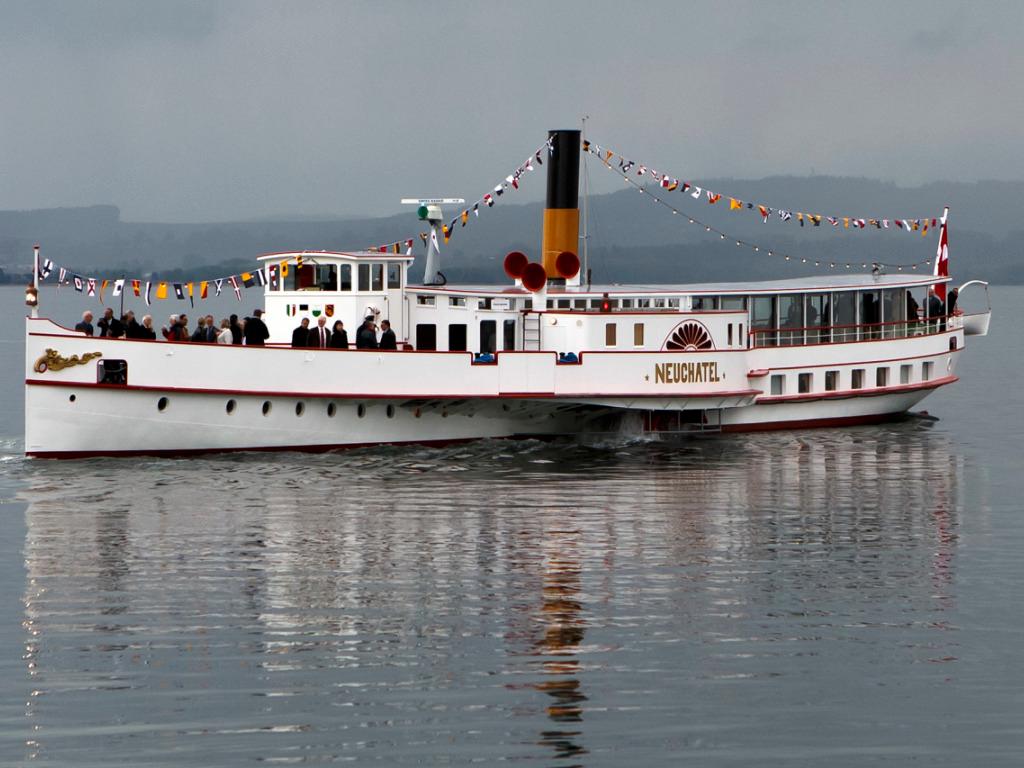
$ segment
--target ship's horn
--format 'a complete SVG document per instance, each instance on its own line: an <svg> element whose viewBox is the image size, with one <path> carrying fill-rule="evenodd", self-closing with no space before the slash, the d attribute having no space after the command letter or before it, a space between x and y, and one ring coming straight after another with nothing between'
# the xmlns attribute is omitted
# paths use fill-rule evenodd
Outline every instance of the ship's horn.
<svg viewBox="0 0 1024 768"><path fill-rule="evenodd" d="M548 133L552 149L548 159L546 206L543 221L542 262L548 278L560 280L564 277L555 266L560 254L567 251L578 255L579 241L579 215L578 198L580 151L580 130L553 130Z"/></svg>

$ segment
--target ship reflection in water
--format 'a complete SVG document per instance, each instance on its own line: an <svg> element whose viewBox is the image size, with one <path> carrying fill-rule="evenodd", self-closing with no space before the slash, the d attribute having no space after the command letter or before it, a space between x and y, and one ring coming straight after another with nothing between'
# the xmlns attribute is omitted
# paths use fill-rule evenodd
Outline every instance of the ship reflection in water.
<svg viewBox="0 0 1024 768"><path fill-rule="evenodd" d="M178 765L248 761L317 762L373 757L388 764L533 758L559 765L662 761L672 755L712 756L721 748L740 763L773 748L817 758L844 744L841 725L849 696L873 723L861 738L881 745L909 720L927 729L935 663L956 663L956 563L963 469L947 438L917 421L873 428L605 446L488 442L450 450L380 449L314 457L288 454L163 461L28 464L24 659L28 673L26 758L72 763L83 750L113 763L161 762L172 750ZM910 711L882 690L894 676L917 707Z"/></svg>

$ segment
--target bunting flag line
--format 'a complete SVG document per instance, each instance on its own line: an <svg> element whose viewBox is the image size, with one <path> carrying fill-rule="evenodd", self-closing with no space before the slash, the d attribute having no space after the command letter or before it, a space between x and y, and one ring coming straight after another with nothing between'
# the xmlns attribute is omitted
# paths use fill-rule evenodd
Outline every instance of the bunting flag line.
<svg viewBox="0 0 1024 768"><path fill-rule="evenodd" d="M122 294L125 281L124 279L118 279L114 281L112 293L112 297L120 297Z"/></svg>
<svg viewBox="0 0 1024 768"><path fill-rule="evenodd" d="M140 280L132 279L131 281L133 293L135 297L140 297Z"/></svg>
<svg viewBox="0 0 1024 768"><path fill-rule="evenodd" d="M715 204L722 198L722 194L710 190L699 185L658 172L648 165L638 165L615 151L584 139L581 146L584 152L593 155L605 166L625 176L636 166L635 177L650 176L662 189L688 191L692 198L700 199L703 192L708 204ZM927 236L928 231L938 226L937 219L929 217L904 217L894 218L850 216L827 216L799 211L794 214L801 228L807 220L814 226L819 226L824 219L836 229L841 222L844 229L889 229L889 222L894 221L897 228L910 232L920 232L922 237ZM747 202L729 195L729 210L757 210L766 224L773 216L784 222L789 222L795 217L792 211L762 204ZM617 156L618 164L612 162Z"/></svg>
<svg viewBox="0 0 1024 768"><path fill-rule="evenodd" d="M151 282L147 281L145 285L145 292L144 296L146 305L149 306L152 304Z"/></svg>
<svg viewBox="0 0 1024 768"><path fill-rule="evenodd" d="M720 240L733 240L737 247L748 247L758 254L763 252L770 256L779 256L785 260L807 264L812 264L816 267L827 266L831 269L843 267L848 270L859 265L853 262L842 263L804 257L797 257L787 253L778 252L732 236L692 215L688 214L645 187L630 174L624 172L622 168L605 161L605 158L598 154L599 159L605 167L621 176L625 182L638 191L687 221L691 225L702 226L706 232L718 235ZM904 269L915 271L921 266L931 265L932 258L918 262L903 264L880 262L863 262L859 264L860 268L892 268L901 273ZM797 212L797 217L803 227L804 220L812 222L813 226L820 226L823 219L822 215ZM895 220L896 225L908 230L912 224L902 220ZM687 189L690 185L684 181L683 190ZM746 208L751 209L754 204L746 203ZM760 205L757 212L762 213ZM693 196L699 199L699 193Z"/></svg>
<svg viewBox="0 0 1024 768"><path fill-rule="evenodd" d="M237 300L241 302L241 288L239 284L238 280L236 276L230 276L228 280L232 287L234 291ZM302 257L299 257L300 262Z"/></svg>
<svg viewBox="0 0 1024 768"><path fill-rule="evenodd" d="M96 295L96 278L88 278L86 283L87 287L87 295L92 296Z"/></svg>
<svg viewBox="0 0 1024 768"><path fill-rule="evenodd" d="M44 280L48 278L53 269L54 265L51 259L44 259L40 267L40 279Z"/></svg>

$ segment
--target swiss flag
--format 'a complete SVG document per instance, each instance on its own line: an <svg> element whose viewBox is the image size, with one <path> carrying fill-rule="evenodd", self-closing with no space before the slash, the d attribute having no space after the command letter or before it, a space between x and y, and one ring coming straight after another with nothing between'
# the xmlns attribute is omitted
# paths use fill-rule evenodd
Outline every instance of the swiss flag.
<svg viewBox="0 0 1024 768"><path fill-rule="evenodd" d="M949 208L946 207L940 220L941 224L940 234L934 270L934 275L938 277L948 277L948 227L947 223ZM937 297L944 302L946 301L946 282L938 283L933 286Z"/></svg>

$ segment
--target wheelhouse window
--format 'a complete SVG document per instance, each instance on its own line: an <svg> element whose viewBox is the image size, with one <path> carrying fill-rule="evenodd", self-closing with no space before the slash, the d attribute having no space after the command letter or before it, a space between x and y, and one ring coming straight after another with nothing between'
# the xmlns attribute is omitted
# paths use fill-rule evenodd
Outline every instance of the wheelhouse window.
<svg viewBox="0 0 1024 768"><path fill-rule="evenodd" d="M401 289L401 277L402 267L401 263L393 262L387 263L387 289Z"/></svg>
<svg viewBox="0 0 1024 768"><path fill-rule="evenodd" d="M747 306L746 297L740 296L722 296L720 299L720 306L721 310L738 311L746 310Z"/></svg>
<svg viewBox="0 0 1024 768"><path fill-rule="evenodd" d="M449 299L449 306L454 307L466 307L467 302L465 297L461 297L451 296Z"/></svg>
<svg viewBox="0 0 1024 768"><path fill-rule="evenodd" d="M805 294L804 299L804 309L805 343L816 344L829 341L826 328L830 324L828 316L829 310L828 294Z"/></svg>
<svg viewBox="0 0 1024 768"><path fill-rule="evenodd" d="M851 292L833 293L833 325L832 340L840 342L856 340L857 335L855 326L857 322L857 314L856 295Z"/></svg>
<svg viewBox="0 0 1024 768"><path fill-rule="evenodd" d="M283 279L284 289L294 291L332 291L337 290L337 264L315 264L305 263L300 267L294 264L289 265L288 276Z"/></svg>
<svg viewBox="0 0 1024 768"><path fill-rule="evenodd" d="M347 263L339 265L339 279L340 291L349 292L353 291L352 265Z"/></svg>
<svg viewBox="0 0 1024 768"><path fill-rule="evenodd" d="M384 263L375 263L371 265L371 290L375 292L382 291L384 290Z"/></svg>
<svg viewBox="0 0 1024 768"><path fill-rule="evenodd" d="M711 311L719 309L719 297L715 296L694 296L692 299L692 307L693 311Z"/></svg>
<svg viewBox="0 0 1024 768"><path fill-rule="evenodd" d="M881 337L882 309L880 291L863 291L861 295L861 325L864 326L861 338L868 339L876 339Z"/></svg>
<svg viewBox="0 0 1024 768"><path fill-rule="evenodd" d="M516 321L513 319L507 319L503 321L503 349L508 350L515 350L516 326Z"/></svg>
<svg viewBox="0 0 1024 768"><path fill-rule="evenodd" d="M435 301L436 297L429 295L417 295L417 305L422 306L435 306Z"/></svg>
<svg viewBox="0 0 1024 768"><path fill-rule="evenodd" d="M366 291L370 290L370 264L366 263L360 263L358 266L358 282L356 288L357 291Z"/></svg>

